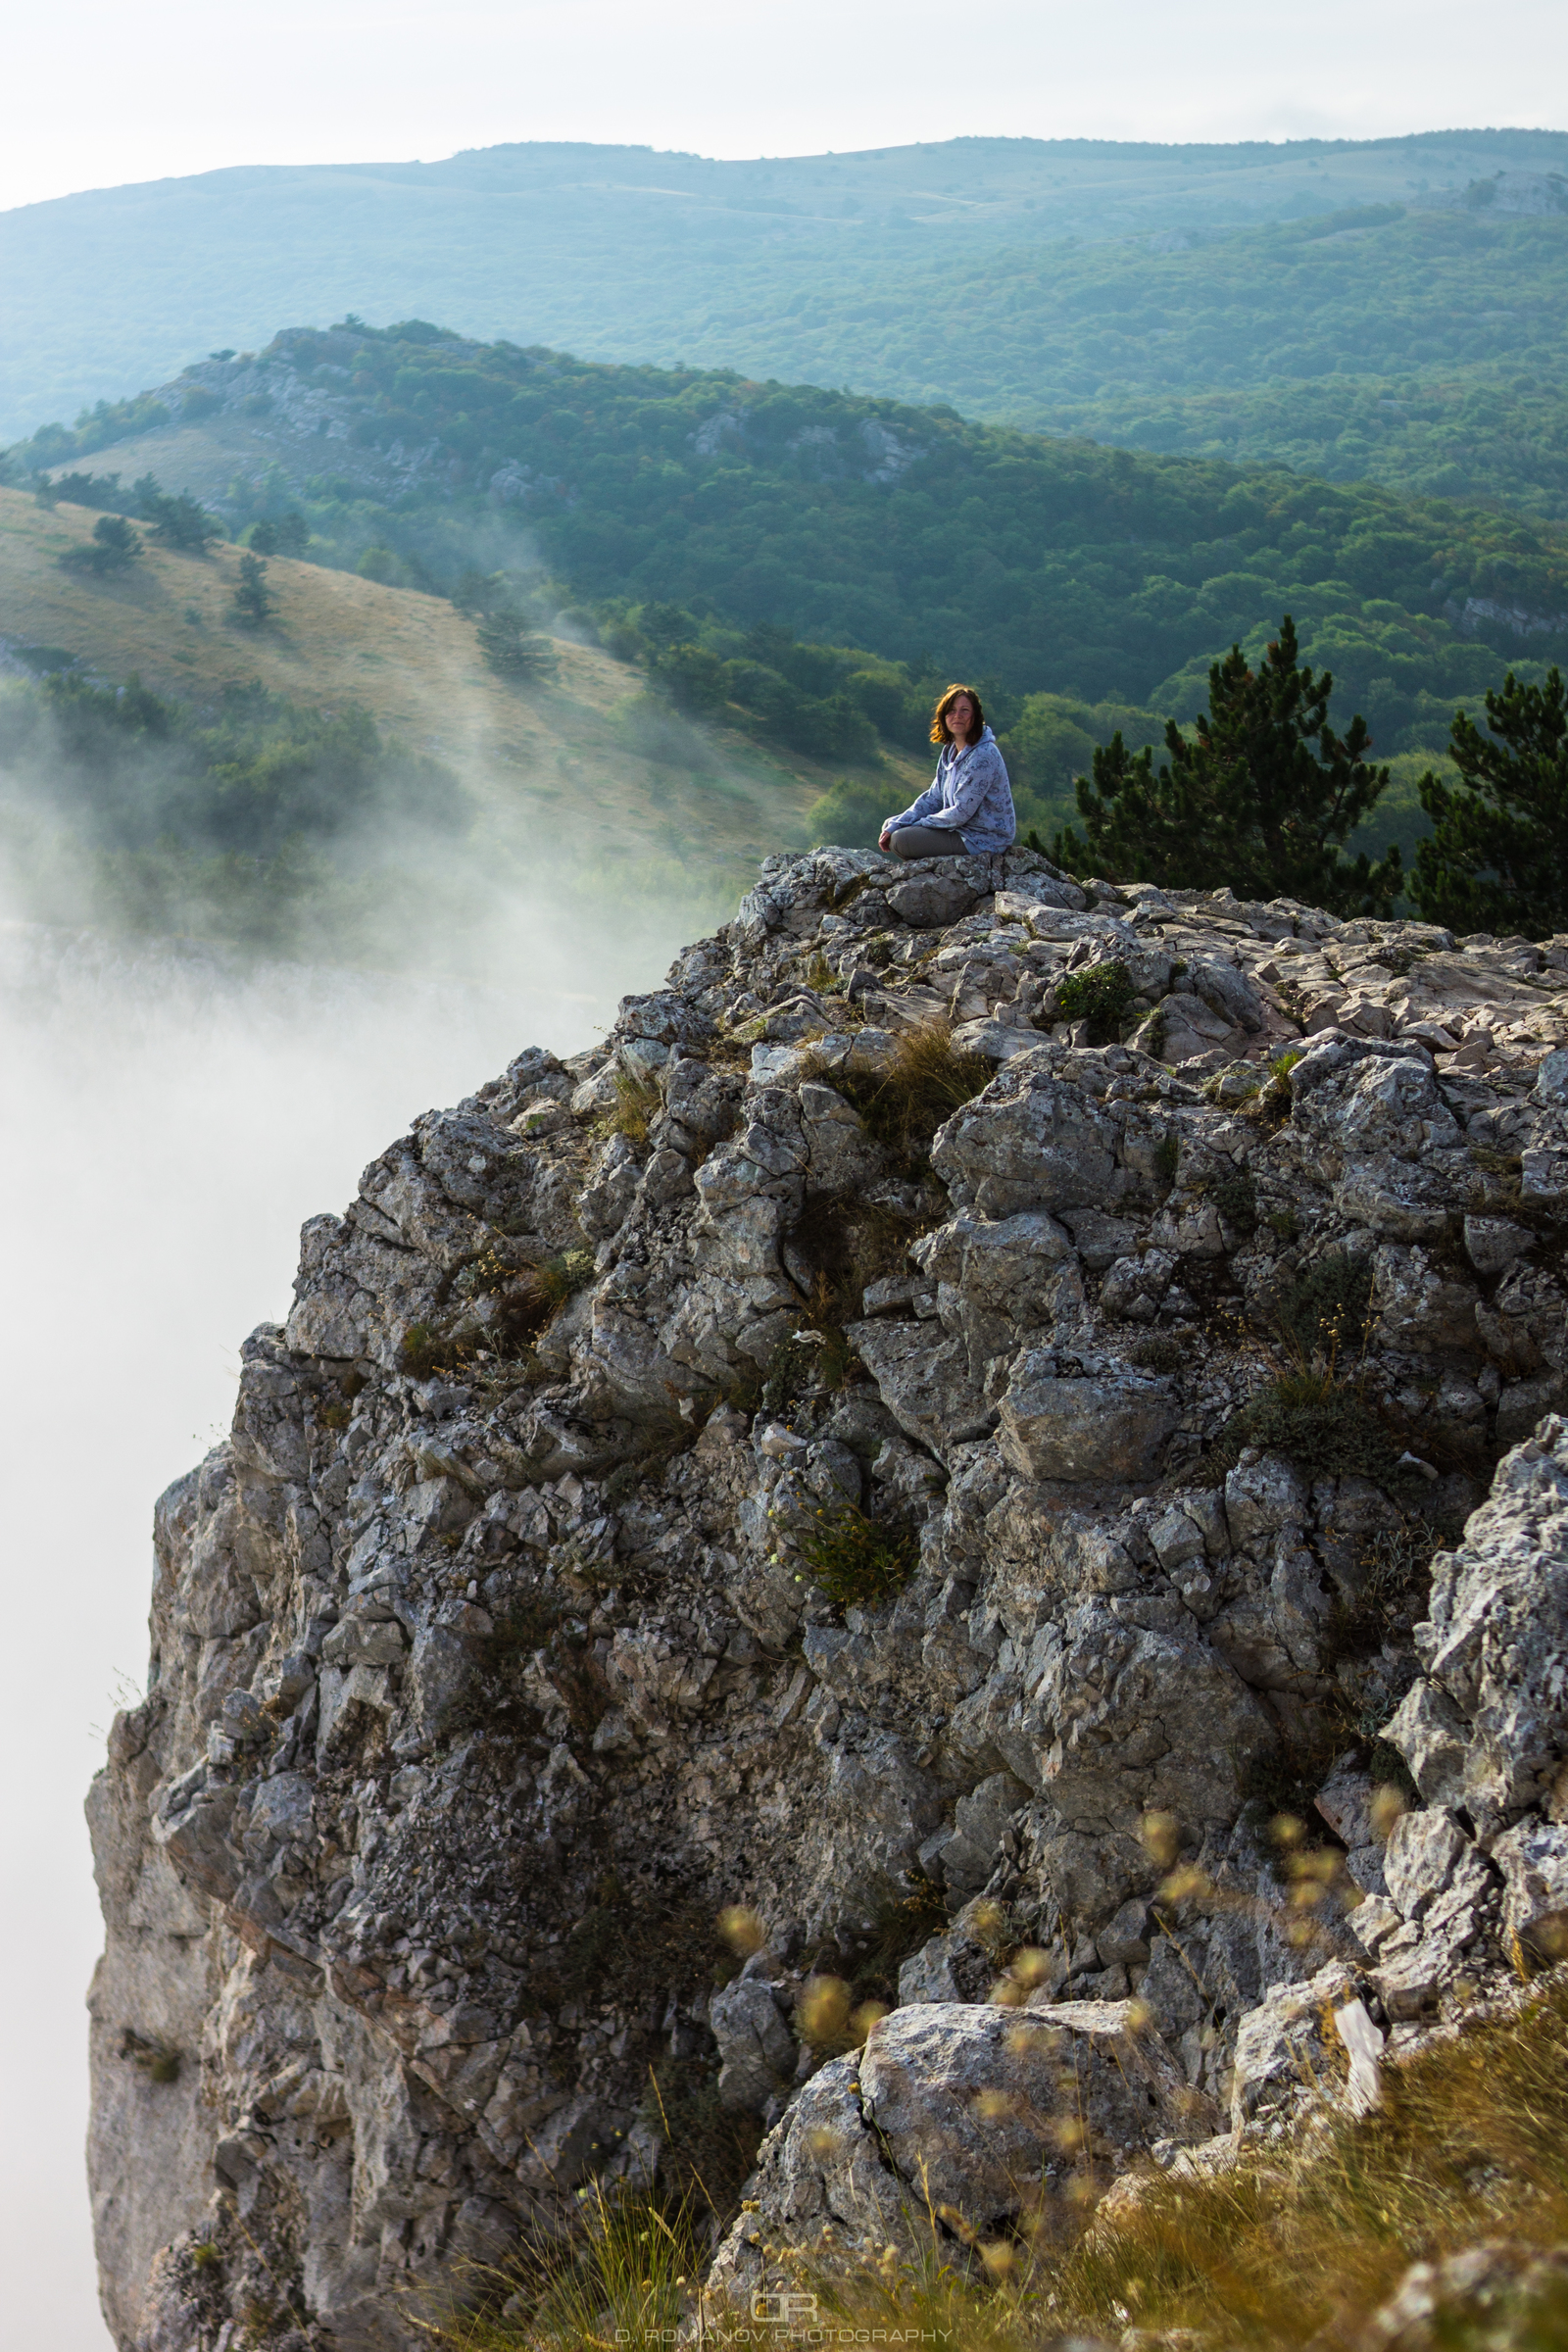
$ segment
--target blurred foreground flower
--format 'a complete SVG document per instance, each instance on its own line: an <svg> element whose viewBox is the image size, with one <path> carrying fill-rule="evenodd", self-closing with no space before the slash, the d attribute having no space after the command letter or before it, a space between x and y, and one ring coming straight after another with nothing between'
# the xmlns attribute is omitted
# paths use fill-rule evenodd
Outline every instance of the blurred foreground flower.
<svg viewBox="0 0 1568 2352"><path fill-rule="evenodd" d="M1151 1858L1159 1868L1168 1869L1174 1863L1180 1847L1180 1825L1176 1816L1168 1811L1152 1810L1143 1816L1140 1826L1140 1839Z"/></svg>
<svg viewBox="0 0 1568 2352"><path fill-rule="evenodd" d="M762 1948L766 1939L765 1929L759 1913L752 1906L730 1905L719 1911L717 1923L720 1936L733 1951L742 1958L747 1958Z"/></svg>

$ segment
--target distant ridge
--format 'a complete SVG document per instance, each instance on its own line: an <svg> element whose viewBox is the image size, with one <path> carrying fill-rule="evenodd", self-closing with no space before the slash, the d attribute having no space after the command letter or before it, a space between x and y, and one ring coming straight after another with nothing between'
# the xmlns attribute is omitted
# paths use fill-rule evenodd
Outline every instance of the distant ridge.
<svg viewBox="0 0 1568 2352"><path fill-rule="evenodd" d="M724 162L644 148L525 142L465 152L437 162L388 161L323 167L253 167L85 192L0 214L0 270L8 331L0 368L0 441L166 376L212 347L255 347L284 318L430 316L474 336L551 343L589 357L749 367L747 317L806 306L812 290L876 264L985 255L1056 241L1231 229L1381 202L1418 203L1502 172L1568 173L1568 132L1506 128L1434 131L1384 140L1182 145L977 137L842 155Z"/></svg>

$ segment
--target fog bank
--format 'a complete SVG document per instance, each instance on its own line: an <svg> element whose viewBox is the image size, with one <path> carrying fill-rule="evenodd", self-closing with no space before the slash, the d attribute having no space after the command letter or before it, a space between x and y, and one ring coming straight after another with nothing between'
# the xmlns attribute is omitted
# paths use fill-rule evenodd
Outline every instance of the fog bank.
<svg viewBox="0 0 1568 2352"><path fill-rule="evenodd" d="M68 2352L103 2352L82 2156L86 2107L85 1992L101 1939L81 1804L115 1708L140 1695L146 1664L151 1517L155 1496L227 1431L242 1337L287 1310L301 1220L351 1199L361 1169L424 1107L456 1102L531 1042L575 1052L612 1018L614 989L656 985L663 964L644 948L632 974L607 907L600 937L564 937L519 908L514 942L531 977L503 988L466 988L300 965L245 965L227 951L0 922L0 1055L7 1114L0 1196L11 1271L3 1383L7 1496L5 1628L12 1688L0 1720L4 1797L0 1851L10 1927L0 1953L0 2000L11 2031L0 2173L7 2341Z"/></svg>

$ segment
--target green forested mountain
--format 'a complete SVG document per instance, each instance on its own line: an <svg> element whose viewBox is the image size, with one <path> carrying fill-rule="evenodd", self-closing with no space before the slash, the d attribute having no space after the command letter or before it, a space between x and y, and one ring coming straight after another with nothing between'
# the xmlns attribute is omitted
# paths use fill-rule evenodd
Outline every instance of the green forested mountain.
<svg viewBox="0 0 1568 2352"><path fill-rule="evenodd" d="M830 757L862 758L876 731L913 751L922 695L938 675L969 674L995 690L1027 784L1053 795L1110 728L1190 716L1202 700L1208 662L1237 639L1255 653L1290 611L1308 660L1335 672L1338 717L1365 714L1380 758L1441 752L1455 703L1476 700L1513 662L1529 677L1568 655L1568 538L1517 516L1206 460L1140 454L964 421L953 413L714 372L614 367L452 337L416 322L379 332L355 324L281 334L256 364L205 363L152 404L167 422L125 444L124 466L206 466L205 477L166 470L167 486L213 491L236 530L298 512L315 559L451 593L470 570L510 572L654 664L688 710L745 713L765 732L804 723ZM82 462L70 434L12 455L13 472L40 460ZM146 403L99 420L83 440L148 423ZM66 493L114 503L103 476Z"/></svg>
<svg viewBox="0 0 1568 2352"><path fill-rule="evenodd" d="M1442 259L1426 291L1399 285L1409 259L1401 243L1341 227L1283 303L1268 223L1327 223L1348 208L1431 205L1492 190L1489 220L1513 202L1550 203L1553 174L1568 174L1568 134L1478 129L1365 142L1311 140L1207 146L974 138L857 154L720 163L652 150L531 143L461 155L440 163L237 170L74 196L0 214L6 338L0 354L0 436L19 434L168 374L207 348L256 347L282 318L435 316L473 335L568 348L590 358L675 363L832 383L1034 426L1062 422L1061 404L1147 386L1162 399L1344 373L1366 379L1425 365L1382 314L1425 315L1444 366L1455 357L1440 331L1446 309L1508 309L1516 297L1470 286L1518 263L1483 239ZM1275 449L1265 407L1242 455L1272 457L1304 439L1293 413ZM1464 364L1491 364L1485 327ZM1356 471L1347 427L1336 460ZM1348 271L1343 301L1330 263Z"/></svg>
<svg viewBox="0 0 1568 2352"><path fill-rule="evenodd" d="M817 382L852 382L1038 430L1066 431L1149 449L1289 466L1339 480L1370 479L1403 492L1499 503L1543 517L1568 517L1568 182L1536 181L1510 198L1561 208L1521 216L1488 179L1471 192L1485 201L1439 210L1381 205L1206 238L1020 248L825 285L803 316L779 321L760 311L748 321L754 373L786 364Z"/></svg>

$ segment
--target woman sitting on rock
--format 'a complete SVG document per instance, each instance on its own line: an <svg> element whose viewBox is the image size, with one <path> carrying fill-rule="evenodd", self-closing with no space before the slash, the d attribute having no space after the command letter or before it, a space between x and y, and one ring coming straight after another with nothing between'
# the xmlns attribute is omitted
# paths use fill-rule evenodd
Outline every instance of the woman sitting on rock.
<svg viewBox="0 0 1568 2352"><path fill-rule="evenodd" d="M943 746L933 782L905 812L887 821L879 836L879 847L906 859L1005 851L1015 839L1016 823L1006 767L993 731L986 722L979 695L966 685L950 685L935 707L930 733L931 743Z"/></svg>

